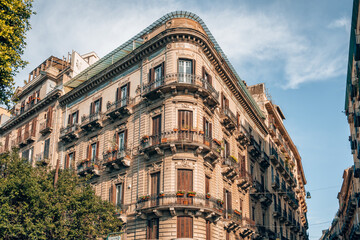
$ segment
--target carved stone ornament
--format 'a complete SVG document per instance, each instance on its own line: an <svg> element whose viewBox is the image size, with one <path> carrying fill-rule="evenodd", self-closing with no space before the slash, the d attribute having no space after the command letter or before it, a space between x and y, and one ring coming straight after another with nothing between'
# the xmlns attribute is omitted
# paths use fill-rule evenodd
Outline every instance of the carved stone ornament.
<svg viewBox="0 0 360 240"><path fill-rule="evenodd" d="M125 182L125 174L118 174L118 175L117 177L112 179L111 182L115 184L121 183Z"/></svg>
<svg viewBox="0 0 360 240"><path fill-rule="evenodd" d="M152 163L152 164L148 166L148 170L151 172L160 171L162 167L162 164L160 163L156 164L158 163Z"/></svg>
<svg viewBox="0 0 360 240"><path fill-rule="evenodd" d="M184 159L181 161L179 161L175 163L176 167L192 168L195 168L195 164L196 166L195 162Z"/></svg>

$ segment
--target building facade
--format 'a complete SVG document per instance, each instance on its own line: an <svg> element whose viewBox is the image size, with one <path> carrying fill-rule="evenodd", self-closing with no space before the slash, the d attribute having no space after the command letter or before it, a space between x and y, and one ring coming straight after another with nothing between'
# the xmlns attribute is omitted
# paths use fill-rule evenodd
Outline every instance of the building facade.
<svg viewBox="0 0 360 240"><path fill-rule="evenodd" d="M52 156L53 165L58 158L62 168L75 169L79 175L92 174L91 182L97 195L116 204L119 209L119 217L124 223L124 239L308 239L305 194L306 181L299 154L283 124L284 117L280 108L267 99L264 84L248 87L239 77L206 26L197 15L187 12L174 12L164 16L130 40L64 83L63 87L66 93L56 99L58 121L55 139L57 155Z"/></svg>
<svg viewBox="0 0 360 240"><path fill-rule="evenodd" d="M358 178L354 178L354 166L346 169L343 174L343 181L341 189L338 195L339 204L339 208L335 216L329 229L323 231L323 236L319 239L324 240L351 239L360 239L360 221L359 219L360 215L359 196L360 198L359 189L359 183Z"/></svg>

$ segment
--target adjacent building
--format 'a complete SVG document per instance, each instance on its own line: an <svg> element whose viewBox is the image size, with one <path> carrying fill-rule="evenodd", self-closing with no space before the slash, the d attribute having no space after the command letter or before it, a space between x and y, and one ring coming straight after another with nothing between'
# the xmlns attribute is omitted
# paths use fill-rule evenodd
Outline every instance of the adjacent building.
<svg viewBox="0 0 360 240"><path fill-rule="evenodd" d="M201 19L194 14L187 12L175 12L165 15L131 39L82 71L55 85L61 87L61 93L41 107L44 116L52 103L52 131L34 129L35 139L22 144L26 130L30 128L32 119L23 117L32 107L25 109L1 128L3 142L20 139L13 146L19 146L24 158L29 155L24 150L37 154L45 150L36 144L45 144L46 138L53 137L48 159L53 167L58 160L63 169L74 169L81 176L92 174L91 182L97 195L117 205L119 217L124 223L124 239L308 239L305 194L306 181L299 153L283 124L284 116L280 108L266 97L264 84L248 86L242 81ZM33 111L25 116L35 116ZM48 121L43 117L44 124Z"/></svg>

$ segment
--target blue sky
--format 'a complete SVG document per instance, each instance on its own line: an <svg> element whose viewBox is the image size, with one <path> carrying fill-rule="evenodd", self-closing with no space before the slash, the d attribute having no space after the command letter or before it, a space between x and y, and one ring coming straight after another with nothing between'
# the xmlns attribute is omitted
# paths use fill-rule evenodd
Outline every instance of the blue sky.
<svg viewBox="0 0 360 240"><path fill-rule="evenodd" d="M22 85L23 81L28 78L28 73L50 55L61 57L75 49L81 54L94 51L101 57L126 41L166 13L177 10L186 10L195 13L202 18L234 66L238 73L249 85L261 82L265 82L274 102L280 105L286 117L285 124L299 150L303 160L303 164L308 183L306 187L312 194L312 198L308 201L310 232L310 239L318 239L321 235L321 230L328 227L338 208L337 194L340 189L343 170L353 164L348 140L349 130L343 110L345 89L346 70L352 6L352 0L291 1L287 0L271 1L267 0L229 1L147 1L143 0L131 1L72 1L68 0L47 1L43 0L34 2L34 8L37 14L31 18L32 28L27 35L27 48L23 57L31 63L15 77L18 85Z"/></svg>

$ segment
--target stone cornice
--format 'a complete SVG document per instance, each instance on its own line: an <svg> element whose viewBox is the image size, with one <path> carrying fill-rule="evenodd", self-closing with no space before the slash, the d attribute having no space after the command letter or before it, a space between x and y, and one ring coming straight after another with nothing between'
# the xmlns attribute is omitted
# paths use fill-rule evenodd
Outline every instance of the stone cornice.
<svg viewBox="0 0 360 240"><path fill-rule="evenodd" d="M210 61L211 61L219 75L227 85L251 118L255 123L263 134L268 134L267 128L261 116L256 111L237 82L237 79L230 69L230 68L220 54L218 54L209 38L204 34L196 30L189 28L175 28L163 31L136 49L131 53L111 66L100 72L65 95L61 97L59 101L61 106L63 106L75 100L106 81L138 63L145 57L168 43L177 42L191 42L200 46Z"/></svg>
<svg viewBox="0 0 360 240"><path fill-rule="evenodd" d="M4 124L0 129L0 134L2 134L11 128L16 126L17 125L30 117L36 113L44 107L48 105L61 96L62 92L62 90L58 89L54 89L51 93L39 102L29 109L23 113L11 119Z"/></svg>

